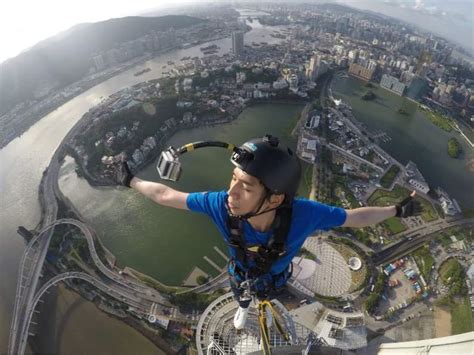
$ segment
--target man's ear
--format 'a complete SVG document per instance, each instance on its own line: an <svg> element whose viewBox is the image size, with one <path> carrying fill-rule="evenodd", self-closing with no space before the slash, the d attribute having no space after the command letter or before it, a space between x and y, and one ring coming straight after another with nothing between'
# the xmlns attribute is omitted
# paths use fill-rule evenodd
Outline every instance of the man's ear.
<svg viewBox="0 0 474 355"><path fill-rule="evenodd" d="M272 194L269 200L271 205L274 205L271 207L276 207L282 204L285 198L285 195L283 194L275 195L277 194Z"/></svg>

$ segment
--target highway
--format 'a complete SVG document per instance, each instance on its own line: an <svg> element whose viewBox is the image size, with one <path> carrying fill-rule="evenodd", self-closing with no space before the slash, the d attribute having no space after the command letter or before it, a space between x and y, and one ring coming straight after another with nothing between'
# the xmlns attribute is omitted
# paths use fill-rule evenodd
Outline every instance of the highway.
<svg viewBox="0 0 474 355"><path fill-rule="evenodd" d="M58 210L57 198L67 203L58 186L58 177L60 166L61 147L88 123L88 119L82 119L71 129L55 152L44 174L40 187L40 203L42 207L42 220L41 231L30 240L24 252L20 263L14 307L9 337L8 354L23 354L28 336L29 320L36 304L34 301L40 294L36 292L38 287L44 262L55 226L59 224L72 224L79 228L87 239L92 258L99 269L111 282L106 292L112 295L116 292L120 294L123 301L134 307L138 307L137 298L141 300L141 309L150 309L153 302L171 306L167 300L155 290L134 280L125 279L119 274L107 268L100 260L95 249L92 233L85 223L72 219L57 220Z"/></svg>
<svg viewBox="0 0 474 355"><path fill-rule="evenodd" d="M111 296L124 303L124 298L126 297L126 303L146 314L152 304L145 305L139 297L123 293L120 292L111 287L100 280L88 274L81 272L68 272L66 273L60 274L54 277L44 284L36 293L34 298L33 298L31 306L26 314L25 322L23 322L24 326L22 330L22 335L24 332L24 336L20 337L18 350L17 354L24 354L28 338L28 327L31 321L36 306L46 291L51 287L62 281L69 279L80 279L86 281Z"/></svg>

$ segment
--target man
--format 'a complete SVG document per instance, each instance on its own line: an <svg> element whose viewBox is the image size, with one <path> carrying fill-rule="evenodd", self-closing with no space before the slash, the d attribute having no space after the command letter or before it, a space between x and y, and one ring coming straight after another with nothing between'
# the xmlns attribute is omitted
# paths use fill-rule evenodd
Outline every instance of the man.
<svg viewBox="0 0 474 355"><path fill-rule="evenodd" d="M276 137L267 135L263 138L248 141L232 154L231 162L235 166L228 191L189 193L177 191L160 183L145 181L133 176L125 163L118 168L116 179L120 184L134 189L161 205L204 213L212 219L228 244L231 258L228 268L232 289L240 307L234 316L234 326L238 329L242 329L246 322L250 300L241 297L243 292L241 285L246 280L252 280L251 289L259 299L267 298L271 292L281 289L291 275L291 261L303 244L306 238L317 230L326 230L336 227L363 227L375 224L393 216L406 217L420 213L420 204L413 199L414 193L396 206L380 207L366 207L348 210L323 204L306 199L295 198L301 175L300 161L291 150L281 145Z"/></svg>

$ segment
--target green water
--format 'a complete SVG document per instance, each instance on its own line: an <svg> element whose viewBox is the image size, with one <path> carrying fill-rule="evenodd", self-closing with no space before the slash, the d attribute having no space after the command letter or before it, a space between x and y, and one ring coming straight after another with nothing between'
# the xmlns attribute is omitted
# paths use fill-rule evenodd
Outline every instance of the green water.
<svg viewBox="0 0 474 355"><path fill-rule="evenodd" d="M108 249L117 256L118 266L129 266L169 284L180 284L195 265L212 274L217 273L202 257L207 256L221 266L225 265L224 259L212 248L217 245L222 251L226 251L226 246L217 230L207 217L191 212L162 207L148 200L135 191L119 188L95 189L74 173L75 163L68 158L62 168L59 181L61 189L71 200L98 234ZM266 132L277 135L288 145L295 148L295 141L288 136L302 109L301 105L285 105L263 104L248 108L232 123L211 127L203 127L179 132L170 139L169 145L178 146L189 142L206 139L219 140L239 144L251 138L263 136ZM230 180L232 166L229 160L229 152L225 150L209 148L182 155L183 169L182 177L178 183L167 183L174 188L187 192L226 189ZM148 180L159 181L154 162L140 173L140 177ZM307 188L301 188L300 195L307 195Z"/></svg>
<svg viewBox="0 0 474 355"><path fill-rule="evenodd" d="M333 94L337 98L341 98L351 105L356 119L365 124L368 131L383 130L393 139L381 145L386 151L403 164L405 164L410 160L414 161L431 187L441 186L445 190L463 206L474 207L474 173L472 169L474 162L474 150L468 146L462 137L454 131L450 133L444 131L430 122L422 111L417 108L417 104L378 87L370 88L378 97L372 101L365 101L360 98L368 89L362 81L351 77L334 79L332 85ZM456 137L463 147L464 153L459 159L450 158L447 153L447 142L450 137ZM395 112L401 107L409 114L403 115Z"/></svg>

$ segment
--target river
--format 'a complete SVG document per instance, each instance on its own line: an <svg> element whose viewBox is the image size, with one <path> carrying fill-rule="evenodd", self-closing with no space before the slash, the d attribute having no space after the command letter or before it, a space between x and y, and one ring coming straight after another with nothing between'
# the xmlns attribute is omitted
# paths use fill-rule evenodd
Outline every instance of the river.
<svg viewBox="0 0 474 355"><path fill-rule="evenodd" d="M40 221L40 212L38 198L38 188L42 173L47 166L55 150L65 135L72 127L90 108L99 103L102 97L106 97L122 89L146 80L154 79L161 75L161 68L170 60L177 63L184 56L202 56L199 45L191 48L172 51L122 73L90 89L66 103L40 120L21 136L12 141L0 151L0 194L1 198L0 221L0 294L0 353L7 351L9 329L14 301L19 263L25 246L23 240L15 231L20 224L32 230ZM100 332L88 332L90 317L79 313L73 324L69 323L63 332L64 336L71 336L76 332L88 333L88 343L97 345L96 353L106 353L109 345L102 337ZM280 41L270 36L274 29L259 25L255 20L251 25L254 29L245 35L245 41L263 41L274 43ZM142 337L130 337L131 344L140 354L140 348L148 346L148 341ZM231 47L231 38L227 38L212 42L221 47L220 53L227 53ZM148 67L153 70L137 77L132 74L144 67ZM82 354L81 347L69 348L63 351L73 354ZM110 318L110 326L115 326L116 320ZM197 159L199 152L194 155ZM124 194L119 191L116 195ZM128 327L131 332L136 332ZM187 178L185 174L183 181Z"/></svg>
<svg viewBox="0 0 474 355"><path fill-rule="evenodd" d="M332 88L334 96L350 104L357 119L366 125L369 131L384 131L392 138L389 142L381 143L381 147L404 165L410 160L414 161L431 187L441 186L445 190L463 206L474 208L474 194L472 190L474 178L474 172L469 167L474 163L474 151L458 133L453 132L449 133L444 131L433 124L426 118L424 112L418 109L416 104L403 97L401 97L379 87L370 88L378 97L372 101L365 101L360 98L368 89L363 81L352 77L345 77L337 76L332 83ZM447 155L447 142L450 137L456 137L463 147L464 152L460 158L454 159ZM401 107L409 114L403 115L395 112Z"/></svg>

